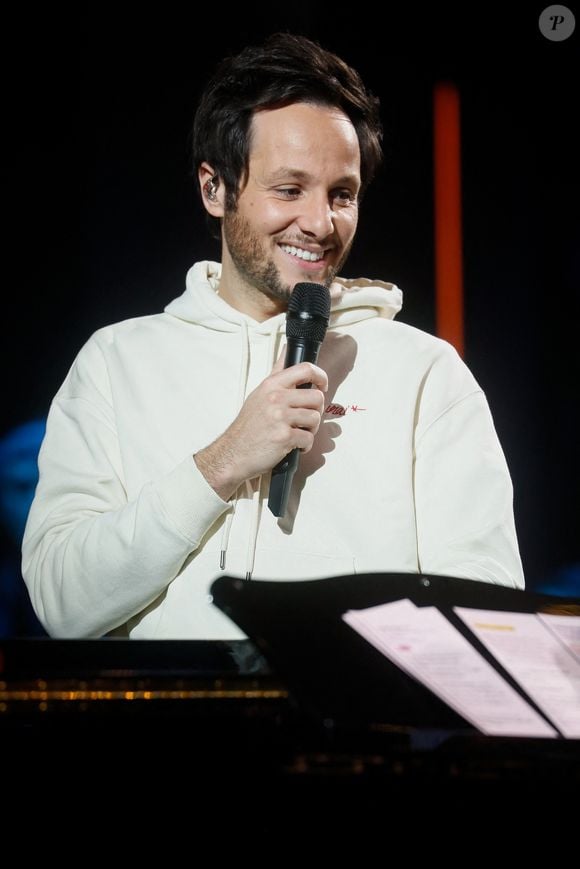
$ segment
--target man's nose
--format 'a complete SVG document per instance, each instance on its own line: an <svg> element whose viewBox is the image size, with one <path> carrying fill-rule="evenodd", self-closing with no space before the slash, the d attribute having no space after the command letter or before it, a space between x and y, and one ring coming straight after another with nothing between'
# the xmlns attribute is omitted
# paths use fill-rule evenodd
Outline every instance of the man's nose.
<svg viewBox="0 0 580 869"><path fill-rule="evenodd" d="M325 238L333 233L334 229L333 217L334 217L330 199L326 193L313 193L303 199L301 203L302 207L298 222L301 231L306 234L311 235L319 239Z"/></svg>

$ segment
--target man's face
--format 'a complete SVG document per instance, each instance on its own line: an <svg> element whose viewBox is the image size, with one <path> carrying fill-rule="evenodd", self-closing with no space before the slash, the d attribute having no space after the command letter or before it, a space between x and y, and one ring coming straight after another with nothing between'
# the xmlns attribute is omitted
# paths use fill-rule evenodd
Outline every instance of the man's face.
<svg viewBox="0 0 580 869"><path fill-rule="evenodd" d="M349 119L338 109L303 103L298 103L279 109L258 112L254 117L251 132L248 180L239 195L236 210L225 210L223 222L223 266L220 294L235 307L261 319L286 309L288 298L296 283L306 281L330 285L348 255L357 228L360 181L360 148L355 130Z"/></svg>

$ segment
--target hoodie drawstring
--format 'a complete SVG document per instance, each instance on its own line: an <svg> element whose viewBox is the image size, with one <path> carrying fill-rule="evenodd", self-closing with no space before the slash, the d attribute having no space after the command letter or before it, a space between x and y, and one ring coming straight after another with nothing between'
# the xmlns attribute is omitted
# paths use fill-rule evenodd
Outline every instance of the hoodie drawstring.
<svg viewBox="0 0 580 869"><path fill-rule="evenodd" d="M249 581L251 578L254 565L255 553L260 514L260 500L262 477L261 475L258 480L258 486L254 491L250 480L246 480L246 488L248 493L248 497L252 500L252 506L246 558L246 568L245 579Z"/></svg>
<svg viewBox="0 0 580 869"><path fill-rule="evenodd" d="M240 372L238 388L238 414L243 405L245 394L248 375L249 361L249 335L247 322L242 321L240 333L241 343L241 351ZM226 563L226 557L232 523L238 500L238 489L234 495L231 509L226 516L222 532L220 547L220 570L224 570Z"/></svg>
<svg viewBox="0 0 580 869"><path fill-rule="evenodd" d="M265 481L269 479L269 475L260 475L255 490L252 491L251 482L247 480L248 492L252 499L252 513L249 532L248 545L246 559L246 572L245 579L250 581L254 567L257 538L263 498L263 490ZM270 334L267 356L267 373L271 372L274 363L277 339L277 330L273 330Z"/></svg>

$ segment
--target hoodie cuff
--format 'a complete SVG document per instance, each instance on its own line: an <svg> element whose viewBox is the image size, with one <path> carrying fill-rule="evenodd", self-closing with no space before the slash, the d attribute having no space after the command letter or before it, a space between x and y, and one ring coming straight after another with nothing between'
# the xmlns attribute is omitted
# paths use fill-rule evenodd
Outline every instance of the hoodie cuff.
<svg viewBox="0 0 580 869"><path fill-rule="evenodd" d="M192 456L189 456L157 484L156 488L163 508L180 533L197 547L201 539L214 522L231 507L231 504L222 500L209 484L198 468Z"/></svg>

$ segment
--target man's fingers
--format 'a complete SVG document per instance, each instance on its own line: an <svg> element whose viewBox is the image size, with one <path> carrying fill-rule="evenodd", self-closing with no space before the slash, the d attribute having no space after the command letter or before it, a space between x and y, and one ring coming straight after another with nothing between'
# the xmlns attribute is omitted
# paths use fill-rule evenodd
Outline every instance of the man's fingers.
<svg viewBox="0 0 580 869"><path fill-rule="evenodd" d="M324 370L313 364L308 362L303 362L285 369L278 373L280 385L286 388L297 387L309 383L324 392L328 391L328 379Z"/></svg>
<svg viewBox="0 0 580 869"><path fill-rule="evenodd" d="M294 408L313 409L321 413L325 405L325 398L323 393L317 388L308 390L297 390L292 392L289 406Z"/></svg>
<svg viewBox="0 0 580 869"><path fill-rule="evenodd" d="M319 411L311 409L306 409L294 408L289 416L289 423L292 428L298 428L309 431L313 434L317 432L321 422L321 415Z"/></svg>

